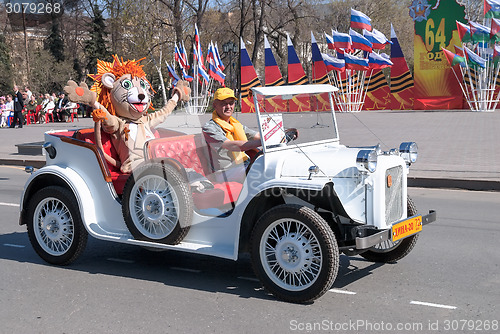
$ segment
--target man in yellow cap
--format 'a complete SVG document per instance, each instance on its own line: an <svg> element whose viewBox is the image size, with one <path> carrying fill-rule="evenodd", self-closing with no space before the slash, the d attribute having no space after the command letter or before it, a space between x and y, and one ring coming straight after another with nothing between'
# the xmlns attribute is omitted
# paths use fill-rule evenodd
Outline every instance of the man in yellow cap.
<svg viewBox="0 0 500 334"><path fill-rule="evenodd" d="M219 182L226 181L234 181L243 182L245 177L245 168L248 161L248 156L243 152L261 146L261 139L259 133L241 124L239 121L232 117L237 99L232 89L224 87L217 90L214 95L213 107L215 109L212 115L212 119L205 124L202 129L205 139L209 147L209 151L211 166L214 172L220 171L224 172L216 174Z"/></svg>

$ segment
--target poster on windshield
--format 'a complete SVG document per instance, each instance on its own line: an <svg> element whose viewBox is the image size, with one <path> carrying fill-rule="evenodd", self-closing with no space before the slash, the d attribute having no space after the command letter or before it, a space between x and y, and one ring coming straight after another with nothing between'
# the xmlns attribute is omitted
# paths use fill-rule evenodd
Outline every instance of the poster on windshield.
<svg viewBox="0 0 500 334"><path fill-rule="evenodd" d="M275 114L260 114L261 133L264 143L265 147L270 147L277 146L282 143L286 143L285 136L285 131L283 125L283 117L281 113Z"/></svg>

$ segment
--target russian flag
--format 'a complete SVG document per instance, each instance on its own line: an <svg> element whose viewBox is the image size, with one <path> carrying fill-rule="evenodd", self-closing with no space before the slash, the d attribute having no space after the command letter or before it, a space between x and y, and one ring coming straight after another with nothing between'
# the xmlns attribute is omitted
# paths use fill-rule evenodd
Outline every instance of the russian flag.
<svg viewBox="0 0 500 334"><path fill-rule="evenodd" d="M198 66L198 75L204 80L205 84L208 84L210 80L210 77L204 68L200 66L199 68Z"/></svg>
<svg viewBox="0 0 500 334"><path fill-rule="evenodd" d="M370 53L368 59L370 69L382 69L388 67L390 67L394 64L390 61L390 57L387 54L383 53L379 54L375 53Z"/></svg>
<svg viewBox="0 0 500 334"><path fill-rule="evenodd" d="M174 53L175 51L174 58L177 62L178 62L179 66L183 69L187 67L188 67L187 63L183 57L181 52L177 45L178 44L175 44Z"/></svg>
<svg viewBox="0 0 500 334"><path fill-rule="evenodd" d="M182 75L184 79L185 80L189 82L192 82L193 81L193 77L188 75L185 69L181 67Z"/></svg>
<svg viewBox="0 0 500 334"><path fill-rule="evenodd" d="M350 29L349 34L351 38L352 42L352 48L361 50L369 52L372 52L372 43L362 35L358 33L351 28Z"/></svg>
<svg viewBox="0 0 500 334"><path fill-rule="evenodd" d="M183 59L185 63L187 68L190 68L190 66L188 62L188 57L185 46L184 47L184 42L182 42L182 46L180 45L181 58Z"/></svg>
<svg viewBox="0 0 500 334"><path fill-rule="evenodd" d="M484 14L485 18L500 18L500 1L498 0L484 0Z"/></svg>
<svg viewBox="0 0 500 334"><path fill-rule="evenodd" d="M265 52L265 86L279 86L284 84L283 78L272 51L270 45L266 36L264 36Z"/></svg>
<svg viewBox="0 0 500 334"><path fill-rule="evenodd" d="M259 80L250 58L248 52L245 47L243 39L241 38L240 60L241 68L241 99L248 97L250 89L257 86L262 86Z"/></svg>
<svg viewBox="0 0 500 334"><path fill-rule="evenodd" d="M336 70L334 71L344 72L345 70L345 60L336 58L327 54L323 53L321 54L325 63L328 71Z"/></svg>
<svg viewBox="0 0 500 334"><path fill-rule="evenodd" d="M354 56L347 53L344 54L344 59L346 64L346 68L349 69L353 70L364 71L369 69L369 64L368 59L365 59Z"/></svg>
<svg viewBox="0 0 500 334"><path fill-rule="evenodd" d="M204 64L203 66L204 61L203 56L200 39L197 26L195 22L195 41L194 52L196 59L198 62L199 66L204 68Z"/></svg>
<svg viewBox="0 0 500 334"><path fill-rule="evenodd" d="M312 69L312 79L313 83L322 84L329 84L328 75L328 71L326 66L323 60L321 53L314 36L311 31L311 38L312 44L311 48L312 52L312 60L313 64Z"/></svg>
<svg viewBox="0 0 500 334"><path fill-rule="evenodd" d="M385 49L386 44L392 44L392 42L387 39L385 35L376 29L373 29L371 32L366 30L363 30L363 35L366 39L372 43L372 49L380 50Z"/></svg>
<svg viewBox="0 0 500 334"><path fill-rule="evenodd" d="M335 49L335 47L333 37L325 33L326 41L327 41L328 49L336 50Z"/></svg>
<svg viewBox="0 0 500 334"><path fill-rule="evenodd" d="M175 87L176 83L180 80L180 78L175 71L170 65L167 61L166 63L169 74L170 77L173 78L173 84Z"/></svg>
<svg viewBox="0 0 500 334"><path fill-rule="evenodd" d="M350 27L353 28L365 29L366 30L371 31L372 27L371 24L371 20L368 16L361 12L353 9L351 7L351 18Z"/></svg>
<svg viewBox="0 0 500 334"><path fill-rule="evenodd" d="M225 86L225 74L215 65L213 60L212 59L209 63L209 65L208 74L217 81L223 86Z"/></svg>
<svg viewBox="0 0 500 334"><path fill-rule="evenodd" d="M220 57L219 51L218 48L217 43L216 41L214 48L216 58L218 65L218 66L222 71L226 68L225 67Z"/></svg>
<svg viewBox="0 0 500 334"><path fill-rule="evenodd" d="M298 57L291 40L287 33L288 57L288 85L299 85L308 84L308 79Z"/></svg>
<svg viewBox="0 0 500 334"><path fill-rule="evenodd" d="M352 42L351 38L349 34L342 33L332 30L332 36L336 50L340 49L344 49L347 51L351 50L351 46Z"/></svg>

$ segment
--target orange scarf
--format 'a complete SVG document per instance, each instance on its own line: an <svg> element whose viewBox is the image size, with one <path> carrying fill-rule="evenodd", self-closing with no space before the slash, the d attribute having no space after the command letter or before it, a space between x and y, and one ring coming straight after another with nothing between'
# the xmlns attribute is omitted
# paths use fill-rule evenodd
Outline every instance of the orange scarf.
<svg viewBox="0 0 500 334"><path fill-rule="evenodd" d="M215 110L214 110L212 115L212 119L223 129L226 134L226 138L232 141L237 140L242 140L246 141L247 137L244 131L243 125L239 121L232 117L229 118L229 122L225 121L218 116ZM248 156L244 152L238 151L231 152L233 156L233 160L238 164L248 159Z"/></svg>

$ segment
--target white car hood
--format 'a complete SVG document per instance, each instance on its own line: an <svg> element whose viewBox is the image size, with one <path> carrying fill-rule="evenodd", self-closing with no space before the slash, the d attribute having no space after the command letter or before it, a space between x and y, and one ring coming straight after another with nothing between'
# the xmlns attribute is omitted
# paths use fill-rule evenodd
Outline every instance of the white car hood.
<svg viewBox="0 0 500 334"><path fill-rule="evenodd" d="M288 154L283 158L283 162L281 170L281 177L309 177L309 167L316 165L320 170L318 174L312 176L313 178L318 177L327 177L331 178L344 177L355 177L359 174L356 165L356 158L360 148L347 148L344 146L338 146L322 145L319 147L314 147L314 149L303 148L302 152L298 149L294 150Z"/></svg>

